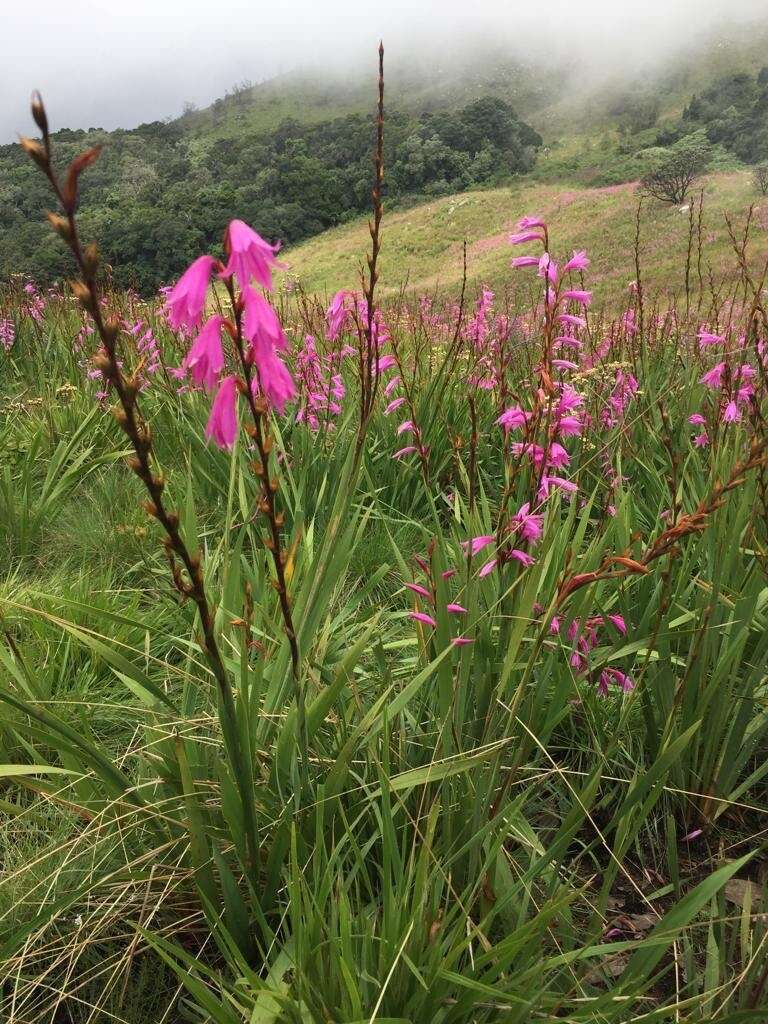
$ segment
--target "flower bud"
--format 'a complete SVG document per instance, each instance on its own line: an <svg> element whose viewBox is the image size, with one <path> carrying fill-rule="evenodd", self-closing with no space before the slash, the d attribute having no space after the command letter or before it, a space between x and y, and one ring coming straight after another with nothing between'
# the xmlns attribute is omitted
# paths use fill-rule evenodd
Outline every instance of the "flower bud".
<svg viewBox="0 0 768 1024"><path fill-rule="evenodd" d="M47 212L46 216L54 230L58 234L67 242L71 242L72 234L70 224L66 218L52 212Z"/></svg>
<svg viewBox="0 0 768 1024"><path fill-rule="evenodd" d="M49 132L46 112L39 91L35 90L32 94L31 99L31 109L32 117L42 133L43 137L47 137Z"/></svg>
<svg viewBox="0 0 768 1024"><path fill-rule="evenodd" d="M44 148L39 142L22 136L20 139L20 144L22 148L35 162L41 168L46 169L48 164L48 158Z"/></svg>

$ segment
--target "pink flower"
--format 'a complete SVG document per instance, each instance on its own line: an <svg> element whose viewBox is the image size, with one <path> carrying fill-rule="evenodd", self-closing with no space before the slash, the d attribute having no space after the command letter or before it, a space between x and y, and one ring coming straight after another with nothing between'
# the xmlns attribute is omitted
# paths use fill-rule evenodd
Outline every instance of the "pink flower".
<svg viewBox="0 0 768 1024"><path fill-rule="evenodd" d="M423 612L413 611L408 613L408 617L413 620L435 628L437 624L433 617Z"/></svg>
<svg viewBox="0 0 768 1024"><path fill-rule="evenodd" d="M704 374L700 379L700 383L704 384L711 389L718 390L721 388L724 371L726 366L725 362L720 362Z"/></svg>
<svg viewBox="0 0 768 1024"><path fill-rule="evenodd" d="M377 360L376 371L379 374L396 365L396 359L391 355L385 355Z"/></svg>
<svg viewBox="0 0 768 1024"><path fill-rule="evenodd" d="M586 321L583 317L567 313L560 313L557 318L559 322L569 325L569 326L582 327L586 326Z"/></svg>
<svg viewBox="0 0 768 1024"><path fill-rule="evenodd" d="M511 268L521 268L534 266L538 266L539 261L536 257L528 256L519 256L521 257L516 257L511 260Z"/></svg>
<svg viewBox="0 0 768 1024"><path fill-rule="evenodd" d="M515 559L525 567L529 567L535 563L535 559L527 553L518 549L512 549L509 553L511 558Z"/></svg>
<svg viewBox="0 0 768 1024"><path fill-rule="evenodd" d="M478 574L479 578L484 578L487 576L496 568L498 559L494 558L484 564L480 570Z"/></svg>
<svg viewBox="0 0 768 1024"><path fill-rule="evenodd" d="M453 638L451 642L453 646L462 646L470 644L475 641L471 638L460 636L456 636L458 637Z"/></svg>
<svg viewBox="0 0 768 1024"><path fill-rule="evenodd" d="M627 629L623 616L616 614L608 614L608 618L622 635L626 635Z"/></svg>
<svg viewBox="0 0 768 1024"><path fill-rule="evenodd" d="M252 346L257 375L252 382L253 395L262 394L281 416L287 402L293 400L296 394L296 388L289 370L277 355L272 347L263 343L258 338Z"/></svg>
<svg viewBox="0 0 768 1024"><path fill-rule="evenodd" d="M431 600L432 595L428 589L419 584L406 582L404 586L420 596Z"/></svg>
<svg viewBox="0 0 768 1024"><path fill-rule="evenodd" d="M570 462L570 457L564 447L557 442L553 442L550 449L548 464L557 468L567 466Z"/></svg>
<svg viewBox="0 0 768 1024"><path fill-rule="evenodd" d="M538 266L538 276L543 278L552 283L556 283L557 279L557 265L552 259L549 253L545 252L540 258Z"/></svg>
<svg viewBox="0 0 768 1024"><path fill-rule="evenodd" d="M563 268L563 272L584 270L588 268L590 263L585 250L575 250L571 258Z"/></svg>
<svg viewBox="0 0 768 1024"><path fill-rule="evenodd" d="M592 292L590 291L574 289L563 291L562 298L564 299L580 303L581 304L587 306L591 303L592 297Z"/></svg>
<svg viewBox="0 0 768 1024"><path fill-rule="evenodd" d="M235 275L241 287L245 288L253 277L264 289L272 290L272 268L283 268L275 257L281 245L270 245L255 231L241 220L235 219L229 222L225 238L225 248L229 257L225 270L220 275L224 278Z"/></svg>
<svg viewBox="0 0 768 1024"><path fill-rule="evenodd" d="M557 428L559 433L563 436L578 436L582 433L583 425L577 416L561 416L557 422Z"/></svg>
<svg viewBox="0 0 768 1024"><path fill-rule="evenodd" d="M550 493L553 486L567 494L577 493L579 487L573 482L561 477L543 474L538 494L539 501L545 499Z"/></svg>
<svg viewBox="0 0 768 1024"><path fill-rule="evenodd" d="M520 232L511 234L509 237L509 243L513 245L523 244L532 241L544 242L543 237L534 231L522 231Z"/></svg>
<svg viewBox="0 0 768 1024"><path fill-rule="evenodd" d="M394 453L392 457L398 459L413 453L417 451L417 447L414 445L410 445L402 448Z"/></svg>
<svg viewBox="0 0 768 1024"><path fill-rule="evenodd" d="M399 436L407 432L413 432L415 428L414 422L410 420L406 420L399 425L397 429L397 435Z"/></svg>
<svg viewBox="0 0 768 1024"><path fill-rule="evenodd" d="M522 539L534 543L542 537L543 515L530 513L530 503L526 502L511 519L510 529L518 533Z"/></svg>
<svg viewBox="0 0 768 1024"><path fill-rule="evenodd" d="M348 317L348 312L344 305L345 300L347 293L345 290L340 290L333 297L326 313L326 317L327 327L326 336L329 341L335 341L345 324Z"/></svg>
<svg viewBox="0 0 768 1024"><path fill-rule="evenodd" d="M395 411L399 408L405 403L406 399L405 397L398 397L389 403L384 410L384 414L388 415Z"/></svg>
<svg viewBox="0 0 768 1024"><path fill-rule="evenodd" d="M698 332L697 336L700 348L702 348L723 343L725 339L723 335L714 334L702 329Z"/></svg>
<svg viewBox="0 0 768 1024"><path fill-rule="evenodd" d="M503 426L505 430L516 429L525 426L530 419L532 414L516 406L504 411L497 419L496 423Z"/></svg>
<svg viewBox="0 0 768 1024"><path fill-rule="evenodd" d="M187 269L168 295L164 307L168 321L173 330L179 330L182 326L191 329L198 326L204 309L206 295L213 269L216 262L212 256L204 255L195 260Z"/></svg>
<svg viewBox="0 0 768 1024"><path fill-rule="evenodd" d="M221 329L225 319L222 315L217 315L210 318L203 327L184 360L182 364L182 369L188 371L197 385L201 385L210 391L215 387L219 374L224 366L224 354L221 341Z"/></svg>
<svg viewBox="0 0 768 1024"><path fill-rule="evenodd" d="M496 540L494 535L483 535L471 539L471 541L462 542L462 547L466 553L471 553L472 557Z"/></svg>
<svg viewBox="0 0 768 1024"><path fill-rule="evenodd" d="M727 403L722 415L722 421L725 423L730 423L739 422L742 418L741 413L735 401L732 400Z"/></svg>
<svg viewBox="0 0 768 1024"><path fill-rule="evenodd" d="M702 432L694 437L694 443L696 447L704 447L709 444L709 440L708 436L706 432Z"/></svg>
<svg viewBox="0 0 768 1024"><path fill-rule="evenodd" d="M394 389L400 384L400 377L396 376L388 381L383 390L385 396L389 396Z"/></svg>
<svg viewBox="0 0 768 1024"><path fill-rule="evenodd" d="M276 312L267 300L256 289L249 285L243 291L244 304L243 327L243 335L253 346L257 343L282 351L287 351L288 343Z"/></svg>
<svg viewBox="0 0 768 1024"><path fill-rule="evenodd" d="M237 386L235 376L228 376L222 380L217 391L212 405L208 422L205 429L205 435L207 439L212 439L220 448L229 449L233 446L237 432Z"/></svg>
<svg viewBox="0 0 768 1024"><path fill-rule="evenodd" d="M706 421L704 416L699 413L695 413L688 417L688 422L693 425L699 426L704 425Z"/></svg>
<svg viewBox="0 0 768 1024"><path fill-rule="evenodd" d="M533 228L544 228L546 225L539 215L526 215L518 221L517 227L522 230Z"/></svg>
<svg viewBox="0 0 768 1024"><path fill-rule="evenodd" d="M570 360L560 359L557 358L552 360L552 365L555 369L564 370L576 370L579 368L577 363Z"/></svg>
<svg viewBox="0 0 768 1024"><path fill-rule="evenodd" d="M454 614L466 614L468 610L459 604L455 603L450 603L446 605L448 611Z"/></svg>

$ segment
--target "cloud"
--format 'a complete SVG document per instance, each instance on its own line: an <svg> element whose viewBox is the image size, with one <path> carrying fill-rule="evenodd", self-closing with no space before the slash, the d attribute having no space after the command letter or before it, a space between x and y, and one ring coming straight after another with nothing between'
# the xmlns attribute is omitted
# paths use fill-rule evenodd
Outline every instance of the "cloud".
<svg viewBox="0 0 768 1024"><path fill-rule="evenodd" d="M0 142L12 140L18 132L31 132L27 101L33 87L42 91L53 123L58 127L131 127L142 122L179 114L185 101L205 106L239 80L259 81L305 65L333 70L358 66L365 57L372 65L379 37L385 38L388 56L430 65L468 39L476 50L487 43L512 53L547 54L559 61L571 59L607 69L671 52L696 34L727 21L730 25L765 14L765 0L586 0L550 0L545 4L505 0L392 0L375 8L355 0L297 0L290 2L252 0L132 0L128 3L88 0L40 0L36 3L16 3L2 14L4 43L0 77Z"/></svg>

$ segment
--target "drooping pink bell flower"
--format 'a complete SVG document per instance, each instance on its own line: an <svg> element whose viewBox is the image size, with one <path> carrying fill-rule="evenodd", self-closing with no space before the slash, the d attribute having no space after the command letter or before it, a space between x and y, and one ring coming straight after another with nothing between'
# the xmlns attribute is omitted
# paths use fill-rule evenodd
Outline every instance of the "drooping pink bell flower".
<svg viewBox="0 0 768 1024"><path fill-rule="evenodd" d="M392 457L396 459L399 459L405 456L413 453L417 451L417 446L413 445L409 445L402 448L394 453Z"/></svg>
<svg viewBox="0 0 768 1024"><path fill-rule="evenodd" d="M578 417L565 415L560 417L557 422L557 429L559 434L563 436L580 436L583 429L583 425L581 421Z"/></svg>
<svg viewBox="0 0 768 1024"><path fill-rule="evenodd" d="M450 603L446 605L446 610L454 614L467 614L467 609L457 603Z"/></svg>
<svg viewBox="0 0 768 1024"><path fill-rule="evenodd" d="M294 399L296 395L296 388L290 372L271 346L257 338L251 349L253 353L257 374L252 381L252 389L254 396L262 394L274 409L282 416L286 404Z"/></svg>
<svg viewBox="0 0 768 1024"><path fill-rule="evenodd" d="M527 215L518 220L517 227L521 230L532 228L543 228L547 226L541 217L537 215Z"/></svg>
<svg viewBox="0 0 768 1024"><path fill-rule="evenodd" d="M525 567L529 567L535 563L535 559L527 553L519 549L512 549L509 553L510 557L516 560Z"/></svg>
<svg viewBox="0 0 768 1024"><path fill-rule="evenodd" d="M702 432L694 437L694 442L695 446L700 448L708 445L710 441L706 432Z"/></svg>
<svg viewBox="0 0 768 1024"><path fill-rule="evenodd" d="M437 624L434 618L426 613L416 611L408 612L408 617L414 621L420 622L433 628L437 627Z"/></svg>
<svg viewBox="0 0 768 1024"><path fill-rule="evenodd" d="M578 486L574 482L558 476L543 474L537 497L539 500L543 500L549 496L553 487L556 488L566 494L572 494L578 492Z"/></svg>
<svg viewBox="0 0 768 1024"><path fill-rule="evenodd" d="M514 257L511 261L511 267L515 269L535 266L539 266L539 259L532 256L521 256L519 257Z"/></svg>
<svg viewBox="0 0 768 1024"><path fill-rule="evenodd" d="M278 262L275 257L280 248L280 244L272 245L267 242L253 229L242 220L234 219L228 225L224 244L228 254L228 262L220 277L225 278L235 275L241 287L246 288L250 283L251 279L255 279L264 289L272 290L272 268L282 269L283 265Z"/></svg>
<svg viewBox="0 0 768 1024"><path fill-rule="evenodd" d="M465 553L469 553L473 556L495 541L495 535L482 535L471 539L471 541L465 541L461 543Z"/></svg>
<svg viewBox="0 0 768 1024"><path fill-rule="evenodd" d="M480 570L478 574L479 578L484 578L488 576L496 568L498 560L494 558L484 564Z"/></svg>
<svg viewBox="0 0 768 1024"><path fill-rule="evenodd" d="M607 617L622 635L626 635L627 631L626 623L622 615L616 614L609 614Z"/></svg>
<svg viewBox="0 0 768 1024"><path fill-rule="evenodd" d="M586 326L586 321L583 317L567 313L560 313L557 318L559 322L572 326L578 327L582 327Z"/></svg>
<svg viewBox="0 0 768 1024"><path fill-rule="evenodd" d="M503 426L505 430L518 429L526 425L533 414L524 410L517 406L505 410L496 421L497 424Z"/></svg>
<svg viewBox="0 0 768 1024"><path fill-rule="evenodd" d="M327 325L326 336L329 341L335 341L338 336L341 332L349 316L349 312L345 306L345 300L348 293L346 290L340 290L333 297L326 313L326 321Z"/></svg>
<svg viewBox="0 0 768 1024"><path fill-rule="evenodd" d="M538 267L538 276L543 278L552 283L556 283L558 275L557 265L548 252L544 252L539 260Z"/></svg>
<svg viewBox="0 0 768 1024"><path fill-rule="evenodd" d="M576 271L581 271L587 269L590 263L585 250L574 250L572 257L567 262L563 268L563 272Z"/></svg>
<svg viewBox="0 0 768 1024"><path fill-rule="evenodd" d="M401 377L397 376L390 379L385 386L383 390L385 396L389 396L397 387L400 383L400 378Z"/></svg>
<svg viewBox="0 0 768 1024"><path fill-rule="evenodd" d="M399 436L404 433L411 432L415 431L415 426L412 420L406 420L399 425L397 429L397 435Z"/></svg>
<svg viewBox="0 0 768 1024"><path fill-rule="evenodd" d="M215 315L206 322L182 363L182 369L188 371L196 384L210 391L215 387L220 373L224 366L224 354L221 339L221 331L225 318L220 315Z"/></svg>
<svg viewBox="0 0 768 1024"><path fill-rule="evenodd" d="M432 596L429 590L420 584L407 582L403 585L413 592L427 599L431 600Z"/></svg>
<svg viewBox="0 0 768 1024"><path fill-rule="evenodd" d="M207 439L212 439L220 448L229 449L233 446L237 432L237 386L235 376L228 376L222 380L217 391L212 405L208 422L205 429L205 435Z"/></svg>
<svg viewBox="0 0 768 1024"><path fill-rule="evenodd" d="M698 426L704 425L706 421L704 416L699 413L695 413L688 417L688 422L693 425Z"/></svg>
<svg viewBox="0 0 768 1024"><path fill-rule="evenodd" d="M702 329L698 332L697 337L700 348L721 344L725 341L725 336L717 334Z"/></svg>
<svg viewBox="0 0 768 1024"><path fill-rule="evenodd" d="M212 256L204 255L199 257L191 264L168 294L164 308L169 324L174 331L184 327L191 330L198 326L202 317L208 287L216 260Z"/></svg>
<svg viewBox="0 0 768 1024"><path fill-rule="evenodd" d="M573 301L585 306L590 305L592 298L592 292L579 289L567 289L562 294L562 298L568 300Z"/></svg>
<svg viewBox="0 0 768 1024"><path fill-rule="evenodd" d="M543 242L544 240L542 236L535 231L522 231L520 232L514 233L509 236L509 243L515 245L524 244L531 241Z"/></svg>
<svg viewBox="0 0 768 1024"><path fill-rule="evenodd" d="M700 383L704 384L709 388L718 391L721 387L726 364L724 362L720 362L713 367L700 378Z"/></svg>
<svg viewBox="0 0 768 1024"><path fill-rule="evenodd" d="M393 355L385 355L377 360L376 367L376 371L379 375L397 364Z"/></svg>
<svg viewBox="0 0 768 1024"><path fill-rule="evenodd" d="M402 396L392 400L385 408L384 411L384 415L389 415L395 411L403 405L406 401L405 397Z"/></svg>
<svg viewBox="0 0 768 1024"><path fill-rule="evenodd" d="M542 537L543 515L530 513L530 503L526 502L511 519L510 529L519 534L521 538L530 542L535 543Z"/></svg>
<svg viewBox="0 0 768 1024"><path fill-rule="evenodd" d="M451 641L452 645L457 646L463 646L471 644L475 641L471 638L460 636L456 636Z"/></svg>
<svg viewBox="0 0 768 1024"><path fill-rule="evenodd" d="M739 422L743 418L736 402L732 400L727 403L723 411L722 418L723 423L730 423Z"/></svg>
<svg viewBox="0 0 768 1024"><path fill-rule="evenodd" d="M570 456L564 447L557 442L553 442L550 448L549 455L548 464L557 468L566 467L570 462Z"/></svg>
<svg viewBox="0 0 768 1024"><path fill-rule="evenodd" d="M575 370L579 369L579 365L571 360L556 358L551 360L553 368L561 370Z"/></svg>
<svg viewBox="0 0 768 1024"><path fill-rule="evenodd" d="M249 285L243 289L244 308L243 319L243 335L254 347L257 343L281 351L288 351L288 345L286 337L276 312L264 296L253 287Z"/></svg>

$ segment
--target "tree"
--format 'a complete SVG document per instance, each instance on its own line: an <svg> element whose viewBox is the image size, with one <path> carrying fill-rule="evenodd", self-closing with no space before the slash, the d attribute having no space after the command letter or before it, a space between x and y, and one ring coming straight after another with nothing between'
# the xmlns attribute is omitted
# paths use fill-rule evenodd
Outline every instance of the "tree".
<svg viewBox="0 0 768 1024"><path fill-rule="evenodd" d="M684 137L668 149L658 150L651 167L641 180L641 190L646 194L662 201L677 204L683 202L694 181L705 171L711 159L711 147L704 132L700 130Z"/></svg>
<svg viewBox="0 0 768 1024"><path fill-rule="evenodd" d="M755 186L762 196L768 196L768 163L759 165L754 168L753 179Z"/></svg>

